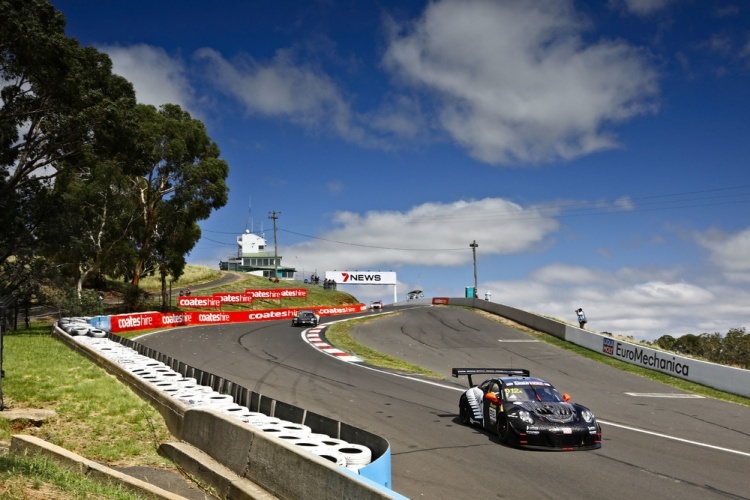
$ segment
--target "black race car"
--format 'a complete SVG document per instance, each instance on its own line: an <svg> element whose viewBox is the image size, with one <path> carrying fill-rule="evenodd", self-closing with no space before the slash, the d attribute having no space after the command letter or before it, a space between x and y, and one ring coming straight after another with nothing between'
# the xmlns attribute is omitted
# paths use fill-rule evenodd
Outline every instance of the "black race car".
<svg viewBox="0 0 750 500"><path fill-rule="evenodd" d="M308 310L300 310L292 320L292 326L317 326L319 322L319 317L314 311Z"/></svg>
<svg viewBox="0 0 750 500"><path fill-rule="evenodd" d="M586 450L601 448L601 428L592 412L584 406L568 402L571 398L566 394L561 394L546 380L530 376L529 370L497 368L453 368L452 375L456 377L463 375L468 376L470 388L461 395L459 402L459 417L462 424L477 425L496 434L502 443L523 447L558 450ZM472 375L491 374L497 375L475 386L472 381Z"/></svg>

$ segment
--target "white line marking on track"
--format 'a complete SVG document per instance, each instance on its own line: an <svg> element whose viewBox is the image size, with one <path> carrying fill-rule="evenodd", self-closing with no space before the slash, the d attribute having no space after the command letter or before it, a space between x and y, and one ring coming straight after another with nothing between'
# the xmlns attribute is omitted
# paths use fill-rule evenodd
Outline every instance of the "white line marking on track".
<svg viewBox="0 0 750 500"><path fill-rule="evenodd" d="M635 397L667 398L688 399L705 399L705 397L695 394L673 393L643 393L625 392L624 394Z"/></svg>
<svg viewBox="0 0 750 500"><path fill-rule="evenodd" d="M681 438L621 424L596 419L601 424L650 435L702 447L730 453L738 455L750 457L750 453L717 446ZM333 356L343 361L352 362L356 366L383 374L420 383L461 392L465 391L466 389L434 382L405 375L397 374L361 364L362 360L344 353L347 357L356 359L345 359L345 356ZM319 338L320 331L327 326L333 324L333 322L309 330L309 333ZM304 341L314 346L308 339L308 330L302 332L302 337ZM349 321L348 320L338 320L340 321Z"/></svg>
<svg viewBox="0 0 750 500"><path fill-rule="evenodd" d="M509 343L535 343L539 342L538 340L526 339L509 339L507 340L499 339L498 342Z"/></svg>
<svg viewBox="0 0 750 500"><path fill-rule="evenodd" d="M690 440L655 432L615 423L604 421L597 419L600 424L608 425L619 428L632 431L659 437L667 439L703 447L740 455L750 457L750 453L717 446Z"/></svg>

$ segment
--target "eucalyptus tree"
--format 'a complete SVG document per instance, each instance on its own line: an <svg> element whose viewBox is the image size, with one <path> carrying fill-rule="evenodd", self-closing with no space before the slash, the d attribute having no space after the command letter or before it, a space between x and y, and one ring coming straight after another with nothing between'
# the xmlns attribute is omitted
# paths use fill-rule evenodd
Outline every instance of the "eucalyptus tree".
<svg viewBox="0 0 750 500"><path fill-rule="evenodd" d="M134 179L133 192L139 209L139 224L134 242L137 253L132 272L132 284L137 287L142 275L150 269L163 273L168 272L175 279L181 274L184 267L184 257L201 237L196 222L208 218L211 212L226 205L228 194L226 180L229 170L228 164L220 156L219 146L207 135L204 124L176 105L167 103L158 110L152 106L139 105L140 134L137 140L139 167L144 174Z"/></svg>
<svg viewBox="0 0 750 500"><path fill-rule="evenodd" d="M0 4L2 27L0 31L0 77L2 81L0 119L0 197L22 185L53 178L64 168L77 168L79 159L89 154L116 154L129 145L127 139L131 134L134 121L135 94L131 83L112 73L112 63L108 56L92 47L81 47L76 39L64 36L64 16L45 0L3 0Z"/></svg>
<svg viewBox="0 0 750 500"><path fill-rule="evenodd" d="M77 40L65 36L65 17L46 0L1 0L0 5L0 225L3 229L0 239L0 287L13 288L15 279L38 267L52 271L58 268L53 265L40 266L39 245L45 242L39 237L55 212L50 199L56 177L66 172L82 172L93 164L92 158L109 158L129 154L135 128L135 92L127 80L112 73L112 65L108 56L91 47L81 47Z"/></svg>
<svg viewBox="0 0 750 500"><path fill-rule="evenodd" d="M43 252L53 262L64 263L61 273L75 282L76 297L80 298L85 283L92 277L101 273L111 276L118 276L117 264L122 256L132 254L131 229L137 219L137 211L132 202L130 177L125 175L119 161L100 159L82 174L67 170L61 173L56 179L54 187L55 199L55 208L49 224L45 226Z"/></svg>

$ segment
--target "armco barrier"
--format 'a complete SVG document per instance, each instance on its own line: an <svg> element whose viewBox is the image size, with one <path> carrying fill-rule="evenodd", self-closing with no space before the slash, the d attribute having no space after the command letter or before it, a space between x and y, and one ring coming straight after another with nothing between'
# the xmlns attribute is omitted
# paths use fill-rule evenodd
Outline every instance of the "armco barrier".
<svg viewBox="0 0 750 500"><path fill-rule="evenodd" d="M730 393L750 398L750 371L694 359L620 340L573 326L518 309L484 300L469 298L449 298L449 305L472 307L490 312L596 352L636 365Z"/></svg>
<svg viewBox="0 0 750 500"><path fill-rule="evenodd" d="M56 325L52 329L53 334L73 349L83 354L128 385L133 391L159 411L172 435L195 446L223 465L283 498L361 498L365 499L404 498L391 490L391 469L390 446L385 439L362 429L260 394L213 374L186 364L136 342L113 334L108 334L108 338L164 364L185 377L195 378L199 383L221 393L231 395L235 403L266 415L309 426L316 433L325 434L350 443L366 446L372 451L372 462L358 470L359 474L326 463L319 467L324 460L294 448L272 451L280 446L287 447L292 446L253 428L238 420L209 410L192 409L172 398L87 346L76 341ZM317 465L307 465L316 471L316 481L310 485L296 470L303 470L309 460ZM284 496L290 487L285 481L295 481L306 495ZM253 459L255 452L258 463L245 462L245 470L238 467L237 456L244 455L247 460ZM258 478L249 476L259 473L264 466L274 468ZM278 461L271 463L268 457L277 457ZM227 435L217 432L218 427Z"/></svg>

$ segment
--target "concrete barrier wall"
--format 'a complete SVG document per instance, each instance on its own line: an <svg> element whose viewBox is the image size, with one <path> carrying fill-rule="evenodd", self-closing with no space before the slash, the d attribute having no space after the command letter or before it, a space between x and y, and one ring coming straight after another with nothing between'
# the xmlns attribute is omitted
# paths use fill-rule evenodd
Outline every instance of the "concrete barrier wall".
<svg viewBox="0 0 750 500"><path fill-rule="evenodd" d="M628 342L593 332L514 308L491 302L472 298L449 298L449 305L472 307L490 312L596 352L636 365L730 393L750 398L750 371L694 359Z"/></svg>
<svg viewBox="0 0 750 500"><path fill-rule="evenodd" d="M391 470L390 447L388 440L357 427L257 393L218 376L193 367L118 335L109 334L108 338L124 345L141 354L161 362L186 377L195 378L199 384L207 386L218 392L231 395L235 403L266 415L309 426L313 432L324 434L350 443L368 447L372 453L372 462L359 470L359 474L338 467L278 439L257 431L235 418L208 410L193 409L175 400L87 346L78 342L55 325L51 333L72 349L84 355L129 386L136 394L159 411L172 435L194 446L237 474L259 484L270 491L277 492L281 498L404 498L391 490ZM318 476L315 482L304 487L305 495L281 496L281 492L296 488L285 484L276 484L272 481L288 482L293 475L297 483L303 482L306 461L318 462L315 469ZM271 466L268 456L276 456L279 461L273 464L274 470L262 472L264 467ZM329 495L329 491L346 492L345 496ZM251 454L251 443L263 442ZM251 458L255 464L252 468L260 470L248 473ZM286 450L274 452L272 448L284 445ZM284 474L275 474L276 469L285 469ZM190 425L189 429L184 428L187 421ZM222 418L216 421L216 413ZM242 460L246 464L240 469ZM325 467L319 468L321 461Z"/></svg>
<svg viewBox="0 0 750 500"><path fill-rule="evenodd" d="M561 339L565 339L565 331L566 325L557 321L518 309L500 304L475 298L449 298L449 304L461 306L478 308L501 316L512 320L527 327L550 334Z"/></svg>
<svg viewBox="0 0 750 500"><path fill-rule="evenodd" d="M394 492L386 491L370 482L359 480L344 469L313 455L300 453L294 445L240 422L213 409L188 410L185 415L182 440L202 450L213 458L221 457L220 462L234 472L281 498L341 499L346 498L367 499L404 498Z"/></svg>

